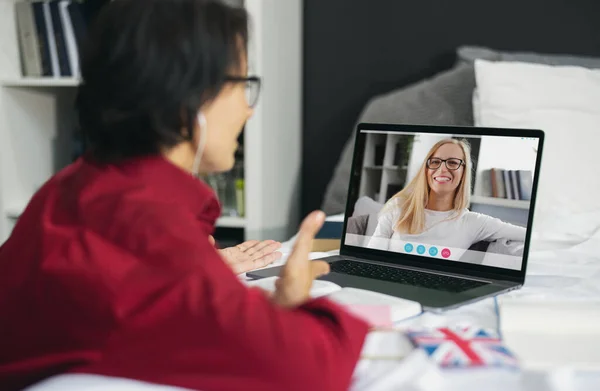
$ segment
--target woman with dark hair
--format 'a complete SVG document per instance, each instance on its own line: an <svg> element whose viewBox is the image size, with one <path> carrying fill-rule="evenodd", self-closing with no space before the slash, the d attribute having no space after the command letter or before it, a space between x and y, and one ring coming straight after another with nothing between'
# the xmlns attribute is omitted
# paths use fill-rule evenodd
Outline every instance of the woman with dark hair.
<svg viewBox="0 0 600 391"><path fill-rule="evenodd" d="M104 376L200 390L338 390L347 389L369 326L326 299L310 299L309 292L313 279L329 271L327 263L308 261L312 239L324 220L321 211L309 215L301 226L298 239L272 295L244 286L233 272L261 266L276 258L277 243L247 243L232 251L218 251L211 236L221 209L211 189L196 177L200 174L229 170L233 164L237 138L258 97L259 78L246 75L247 17L244 10L231 8L215 0L114 0L104 7L90 32L82 57L82 79L78 99L80 122L90 144L87 154L52 178L35 194L0 252L0 389L15 390L59 376ZM233 261L241 254L246 262L241 266Z"/></svg>

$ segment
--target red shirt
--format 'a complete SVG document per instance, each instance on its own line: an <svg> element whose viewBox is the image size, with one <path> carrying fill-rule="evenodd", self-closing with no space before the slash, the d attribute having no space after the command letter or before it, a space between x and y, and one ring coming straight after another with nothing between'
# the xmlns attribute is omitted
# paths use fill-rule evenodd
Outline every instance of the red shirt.
<svg viewBox="0 0 600 391"><path fill-rule="evenodd" d="M261 291L247 288L228 267L208 240L221 209L209 187L161 157L131 160L119 165L100 166L82 158L56 175L37 192L19 220L10 238L0 248L0 390L16 390L55 374L66 373L86 373L121 377L200 390L344 390L348 387L369 326L326 299L313 300L296 309L285 309L273 304Z"/></svg>

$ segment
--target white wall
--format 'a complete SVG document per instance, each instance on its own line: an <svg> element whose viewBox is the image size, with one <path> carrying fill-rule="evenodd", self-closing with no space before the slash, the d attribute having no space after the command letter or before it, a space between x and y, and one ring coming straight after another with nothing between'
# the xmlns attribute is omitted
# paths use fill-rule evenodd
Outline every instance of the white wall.
<svg viewBox="0 0 600 391"><path fill-rule="evenodd" d="M245 174L247 222L247 237L253 239L267 239L286 240L297 230L300 215L301 136L302 74L302 2L298 0L246 0L245 4L250 16L250 47L249 72L261 76L263 80L259 101L252 118L248 121L244 137L246 166Z"/></svg>

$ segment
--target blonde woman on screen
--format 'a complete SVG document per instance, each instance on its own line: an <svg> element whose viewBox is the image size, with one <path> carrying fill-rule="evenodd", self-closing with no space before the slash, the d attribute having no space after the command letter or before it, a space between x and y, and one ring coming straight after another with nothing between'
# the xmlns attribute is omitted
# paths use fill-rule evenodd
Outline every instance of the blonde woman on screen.
<svg viewBox="0 0 600 391"><path fill-rule="evenodd" d="M510 224L493 217L469 211L471 182L471 173L472 166L469 143L454 139L445 139L436 143L428 152L417 174L404 189L392 197L386 204L380 214L375 232L369 242L368 247L380 249L405 252L407 248L412 251L414 244L436 245L465 250L473 244L483 240L493 241L498 239L525 241L525 228Z"/></svg>

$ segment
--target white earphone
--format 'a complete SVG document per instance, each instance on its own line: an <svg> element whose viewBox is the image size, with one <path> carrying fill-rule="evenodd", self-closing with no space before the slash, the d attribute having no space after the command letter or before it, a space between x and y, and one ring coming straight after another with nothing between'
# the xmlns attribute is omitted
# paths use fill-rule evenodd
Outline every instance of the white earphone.
<svg viewBox="0 0 600 391"><path fill-rule="evenodd" d="M196 176L199 176L199 170L206 141L207 131L207 123L205 115L201 112L197 115L197 119L199 127L199 140L197 149L192 169L192 173Z"/></svg>

